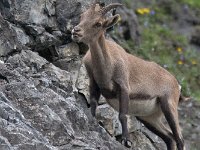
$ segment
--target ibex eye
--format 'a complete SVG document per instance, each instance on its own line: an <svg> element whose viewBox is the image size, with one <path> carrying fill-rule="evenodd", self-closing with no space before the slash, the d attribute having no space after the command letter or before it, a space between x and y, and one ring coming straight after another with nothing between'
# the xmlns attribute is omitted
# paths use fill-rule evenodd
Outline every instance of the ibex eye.
<svg viewBox="0 0 200 150"><path fill-rule="evenodd" d="M102 24L98 22L93 26L96 27L101 27Z"/></svg>

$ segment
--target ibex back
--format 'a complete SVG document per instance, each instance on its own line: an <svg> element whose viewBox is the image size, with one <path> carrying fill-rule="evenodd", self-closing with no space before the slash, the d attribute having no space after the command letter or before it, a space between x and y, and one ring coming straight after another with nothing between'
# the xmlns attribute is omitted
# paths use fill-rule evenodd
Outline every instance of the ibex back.
<svg viewBox="0 0 200 150"><path fill-rule="evenodd" d="M95 113L99 98L101 94L105 97L110 105L119 112L119 117L122 127L122 144L127 147L131 147L127 125L127 115L134 115L150 130L163 139L167 146L167 150L175 150L176 146L180 150L184 150L184 142L179 125L177 108L178 106L180 95L180 89L176 78L163 68L153 62L149 62L141 59L129 54L121 47L113 41L107 40L104 35L106 30L107 29L116 24L120 16L118 14L108 18L106 17L106 13L112 9L122 5L121 4L115 3L105 6L95 1L88 10L81 14L80 22L72 31L72 39L77 42L83 42L89 46L89 50L83 60L89 76L90 82L90 102L92 115L95 116ZM170 127L169 129L164 123L163 125L162 119L164 115Z"/></svg>

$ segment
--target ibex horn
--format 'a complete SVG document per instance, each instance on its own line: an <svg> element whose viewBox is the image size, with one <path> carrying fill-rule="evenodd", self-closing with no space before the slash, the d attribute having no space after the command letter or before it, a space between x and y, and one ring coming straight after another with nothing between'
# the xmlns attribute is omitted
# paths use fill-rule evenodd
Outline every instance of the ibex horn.
<svg viewBox="0 0 200 150"><path fill-rule="evenodd" d="M124 6L122 4L118 3L114 3L110 4L102 9L101 11L102 15L104 15L109 11L114 8L121 6Z"/></svg>

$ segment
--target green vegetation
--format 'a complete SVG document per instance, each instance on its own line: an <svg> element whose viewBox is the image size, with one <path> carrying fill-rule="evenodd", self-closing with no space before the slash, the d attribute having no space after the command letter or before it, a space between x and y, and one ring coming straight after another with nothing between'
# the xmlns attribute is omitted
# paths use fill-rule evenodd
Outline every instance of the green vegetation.
<svg viewBox="0 0 200 150"><path fill-rule="evenodd" d="M198 0L180 0L181 3L186 4L187 4L192 7L197 8L197 7L200 8L200 1Z"/></svg>
<svg viewBox="0 0 200 150"><path fill-rule="evenodd" d="M174 21L172 16L173 10L169 10L164 7L160 7L155 4L151 4L153 5L148 8L143 9L139 8L135 10L138 15L139 23L142 29L141 34L141 44L139 48L135 47L131 40L126 41L123 46L131 53L147 60L155 61L159 64L164 67L173 74L174 74L180 83L181 84L184 95L191 96L196 99L200 100L200 56L200 52L191 47L187 38L183 35L178 34L170 28L170 24ZM185 3L194 6L200 6L200 0L179 0ZM173 9L176 9L177 2L173 4ZM126 3L129 3L129 0L126 0Z"/></svg>

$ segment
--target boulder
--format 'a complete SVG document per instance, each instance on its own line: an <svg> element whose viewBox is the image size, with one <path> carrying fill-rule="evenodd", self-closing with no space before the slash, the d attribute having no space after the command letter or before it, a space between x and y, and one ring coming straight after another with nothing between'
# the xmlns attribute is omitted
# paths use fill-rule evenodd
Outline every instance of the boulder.
<svg viewBox="0 0 200 150"><path fill-rule="evenodd" d="M72 30L73 26L78 24L79 22L79 17L80 15L92 1L93 0L82 1L84 0L57 0L56 3L57 17L57 21L59 25L60 30L64 32L70 32Z"/></svg>
<svg viewBox="0 0 200 150"><path fill-rule="evenodd" d="M87 148L98 149L98 147L104 147L108 149L112 148L117 149L123 149L125 148L108 135L105 130L98 125L93 118L89 115L87 106L82 103L83 99L74 93L72 87L71 73L61 70L41 57L36 53L26 50L16 55L9 57L5 64L0 64L1 74L7 78L9 82L1 82L0 93L0 106L1 110L0 115L0 128L2 141L0 146L9 149L15 148L18 149L31 149L35 150L44 149L87 149Z"/></svg>
<svg viewBox="0 0 200 150"><path fill-rule="evenodd" d="M8 21L4 20L3 15L2 17L0 13L0 57L5 56L14 52L21 51L21 49L25 48L30 42L31 41L29 37L25 34L24 30L18 27L14 24L9 23Z"/></svg>
<svg viewBox="0 0 200 150"><path fill-rule="evenodd" d="M8 0L5 0L0 2L0 7L1 12L5 19L10 21L11 22L12 22L24 25L31 25L29 24L38 25L43 25L49 27L54 27L56 26L55 15L56 14L55 9L55 4L56 0L17 0L12 1Z"/></svg>
<svg viewBox="0 0 200 150"><path fill-rule="evenodd" d="M112 108L112 107L107 104L104 104L97 107L97 119L100 123L108 132L110 134L114 136L117 136L122 134L122 129L121 124L118 118L119 113ZM139 129L140 129L140 124L136 119L134 116L128 116L128 125L129 131L130 133L135 131Z"/></svg>

